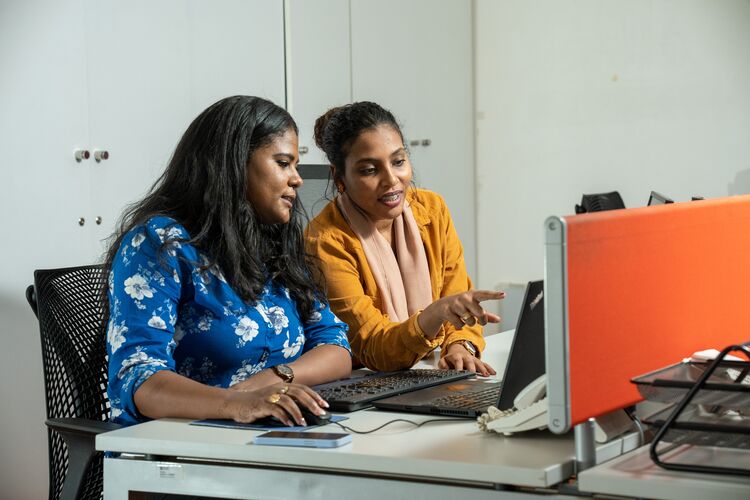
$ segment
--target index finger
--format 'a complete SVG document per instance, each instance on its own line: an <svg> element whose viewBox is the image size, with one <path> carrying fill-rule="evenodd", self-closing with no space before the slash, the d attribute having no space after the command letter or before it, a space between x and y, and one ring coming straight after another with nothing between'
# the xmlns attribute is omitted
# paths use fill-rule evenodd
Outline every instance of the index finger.
<svg viewBox="0 0 750 500"><path fill-rule="evenodd" d="M319 406L325 408L329 407L328 403L316 392L308 386L301 384L291 384L291 387L301 390L295 393L299 395L304 395L303 397L298 399L310 398ZM304 404L313 411L314 409L308 404Z"/></svg>
<svg viewBox="0 0 750 500"><path fill-rule="evenodd" d="M472 290L472 297L474 301L481 302L487 300L499 300L505 298L506 293L502 291L478 290Z"/></svg>

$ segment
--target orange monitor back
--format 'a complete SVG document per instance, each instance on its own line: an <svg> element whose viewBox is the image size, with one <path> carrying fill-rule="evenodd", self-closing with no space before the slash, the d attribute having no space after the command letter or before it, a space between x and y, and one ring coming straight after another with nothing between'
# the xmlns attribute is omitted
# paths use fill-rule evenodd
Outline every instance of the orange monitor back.
<svg viewBox="0 0 750 500"><path fill-rule="evenodd" d="M641 399L630 381L633 377L679 361L698 350L723 347L750 339L750 219L750 195L725 198L551 218L546 220L545 320L550 430L560 433L583 421L635 403Z"/></svg>

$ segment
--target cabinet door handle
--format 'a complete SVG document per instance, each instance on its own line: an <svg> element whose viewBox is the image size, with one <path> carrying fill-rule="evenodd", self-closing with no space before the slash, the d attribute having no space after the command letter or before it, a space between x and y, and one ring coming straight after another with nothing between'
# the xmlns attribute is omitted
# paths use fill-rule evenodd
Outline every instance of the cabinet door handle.
<svg viewBox="0 0 750 500"><path fill-rule="evenodd" d="M299 148L299 153L300 155L304 155L308 153L309 152L309 148L306 146L302 146L300 147Z"/></svg>
<svg viewBox="0 0 750 500"><path fill-rule="evenodd" d="M83 217L79 217L78 221L78 225L80 226L84 226L85 224L85 218Z"/></svg>
<svg viewBox="0 0 750 500"><path fill-rule="evenodd" d="M94 157L96 161L97 162L99 162L109 159L109 152L106 150L94 150Z"/></svg>
<svg viewBox="0 0 750 500"><path fill-rule="evenodd" d="M90 158L90 153L88 150L80 149L76 149L74 152L74 157L77 163L82 161Z"/></svg>

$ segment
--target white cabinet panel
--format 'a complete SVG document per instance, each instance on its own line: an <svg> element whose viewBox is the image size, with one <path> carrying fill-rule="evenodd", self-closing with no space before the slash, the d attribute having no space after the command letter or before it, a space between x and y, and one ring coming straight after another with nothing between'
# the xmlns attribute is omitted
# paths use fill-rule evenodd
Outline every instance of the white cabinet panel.
<svg viewBox="0 0 750 500"><path fill-rule="evenodd" d="M156 2L141 0L127 2L89 0L87 11L88 22L89 96L91 142L93 146L107 150L111 158L98 164L93 170L92 210L104 220L98 231L98 239L107 238L113 231L115 222L126 205L141 198L164 169L179 138L192 119L210 104L228 95L249 94L265 97L284 106L283 14L281 2L270 0L205 2L174 0Z"/></svg>
<svg viewBox="0 0 750 500"><path fill-rule="evenodd" d="M3 262L11 263L14 270L61 266L77 263L80 255L89 253L90 229L88 225L78 226L77 219L88 215L90 160L77 163L72 155L77 147L87 148L86 58L82 56L85 39L82 29L82 6L80 1L70 1L63 5L51 0L45 1L3 3L0 12L0 110L0 150L4 152L0 176L3 194L0 198L0 210L3 215L3 240L15 243L2 245Z"/></svg>
<svg viewBox="0 0 750 500"><path fill-rule="evenodd" d="M445 197L464 248L469 274L475 276L475 241L476 237L474 191L472 39L471 3L464 0L447 0L436 2L429 0L382 0L377 2L351 0L352 100L372 100L390 109L400 121L407 141L419 140L419 145L410 146L417 184L436 191ZM420 144L424 139L431 141L429 147Z"/></svg>
<svg viewBox="0 0 750 500"><path fill-rule="evenodd" d="M308 147L308 151L299 158L302 163L328 163L323 153L315 145L313 137L315 119L332 107L349 103L351 99L350 33L349 28L349 0L290 0L288 14L291 44L288 64L290 81L288 108L298 124L300 135L300 148Z"/></svg>
<svg viewBox="0 0 750 500"><path fill-rule="evenodd" d="M4 404L0 414L0 482L3 498L47 498L47 454L41 350L37 323L24 298L25 287L33 281L33 269L79 264L82 255L90 254L90 225L78 226L78 217L88 217L90 160L77 164L73 156L74 148L87 146L86 62L84 54L83 8L81 1L35 0L0 2L0 178L0 217L2 221L0 253L3 269L0 285L0 339L3 347L0 351L0 399Z"/></svg>
<svg viewBox="0 0 750 500"><path fill-rule="evenodd" d="M109 151L110 158L92 165L92 211L103 220L97 231L98 240L106 238L113 232L115 222L125 206L141 197L161 172L181 131L186 124L189 95L189 65L188 22L183 2L176 0L152 2L142 0L126 2L88 0L86 15L89 96L90 143L93 148ZM104 251L106 242L102 242L99 251Z"/></svg>
<svg viewBox="0 0 750 500"><path fill-rule="evenodd" d="M5 402L0 433L0 483L7 498L44 498L47 494L47 453L41 361L38 326L24 298L24 289L33 279L33 269L80 265L96 261L105 247L98 241L109 236L124 205L139 198L162 171L183 131L199 112L221 97L236 94L259 94L281 105L285 103L283 5L282 0L173 0L120 2L112 0L2 0L0 6L0 149L3 153L0 174L3 243L0 254L5 266L0 285L0 336L5 347L0 353L0 377L10 383L0 384L0 400ZM108 150L111 158L98 164L92 159L77 163L73 155L75 148ZM78 226L79 216L85 218L85 226ZM102 216L102 225L95 224L96 216Z"/></svg>
<svg viewBox="0 0 750 500"><path fill-rule="evenodd" d="M189 53L191 62L189 75L191 100L190 120L209 105L221 98L239 94L260 96L284 107L286 94L285 86L283 1L279 0L223 0L207 2L202 0L191 0L189 12Z"/></svg>

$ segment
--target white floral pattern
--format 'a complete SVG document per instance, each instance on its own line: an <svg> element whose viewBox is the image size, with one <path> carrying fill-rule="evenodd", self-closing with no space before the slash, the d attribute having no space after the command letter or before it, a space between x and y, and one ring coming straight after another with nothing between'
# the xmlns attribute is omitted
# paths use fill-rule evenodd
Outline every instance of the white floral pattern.
<svg viewBox="0 0 750 500"><path fill-rule="evenodd" d="M130 297L139 301L145 298L153 298L153 294L154 290L149 286L145 278L139 274L135 274L124 281L125 291Z"/></svg>
<svg viewBox="0 0 750 500"><path fill-rule="evenodd" d="M143 232L137 232L133 237L131 240L131 246L134 248L138 248L143 241L145 240L145 236Z"/></svg>
<svg viewBox="0 0 750 500"><path fill-rule="evenodd" d="M307 323L302 321L287 288L268 283L257 303L246 304L226 282L220 270L214 266L203 272L200 267L209 260L189 243L188 232L169 218L157 217L134 229L124 237L109 276L110 318L107 330L107 345L110 365L108 390L112 421L129 426L143 419L135 406L132 395L148 377L161 370L171 370L210 386L227 387L247 379L267 367L290 362L318 345L333 344L349 349L346 325L341 324L325 304L316 304L316 311ZM159 253L163 243L173 241L166 251Z"/></svg>
<svg viewBox="0 0 750 500"><path fill-rule="evenodd" d="M122 322L119 326L113 323L109 324L107 336L107 341L110 346L113 353L116 352L125 341L124 334L129 330Z"/></svg>
<svg viewBox="0 0 750 500"><path fill-rule="evenodd" d="M148 320L148 325L152 327L153 328L164 330L166 329L166 322L160 317L156 315L154 315Z"/></svg>
<svg viewBox="0 0 750 500"><path fill-rule="evenodd" d="M283 346L282 350L284 358L290 358L295 357L300 350L304 342L304 336L298 336L294 343L290 345L290 340L288 334Z"/></svg>
<svg viewBox="0 0 750 500"><path fill-rule="evenodd" d="M289 320L285 313L283 308L277 306L273 306L266 311L276 335L280 334L283 330L289 326Z"/></svg>
<svg viewBox="0 0 750 500"><path fill-rule="evenodd" d="M316 323L320 322L322 318L322 314L318 311L313 311L310 318L309 317L308 323ZM337 321L339 319L334 316L334 317Z"/></svg>
<svg viewBox="0 0 750 500"><path fill-rule="evenodd" d="M263 370L266 365L266 361L264 360L254 364L248 360L245 360L240 368L238 368L232 376L229 385L230 387L236 384L245 380L251 376Z"/></svg>
<svg viewBox="0 0 750 500"><path fill-rule="evenodd" d="M259 324L246 316L243 316L235 326L234 333L240 337L238 343L240 347L244 346L248 342L252 341L259 333Z"/></svg>

